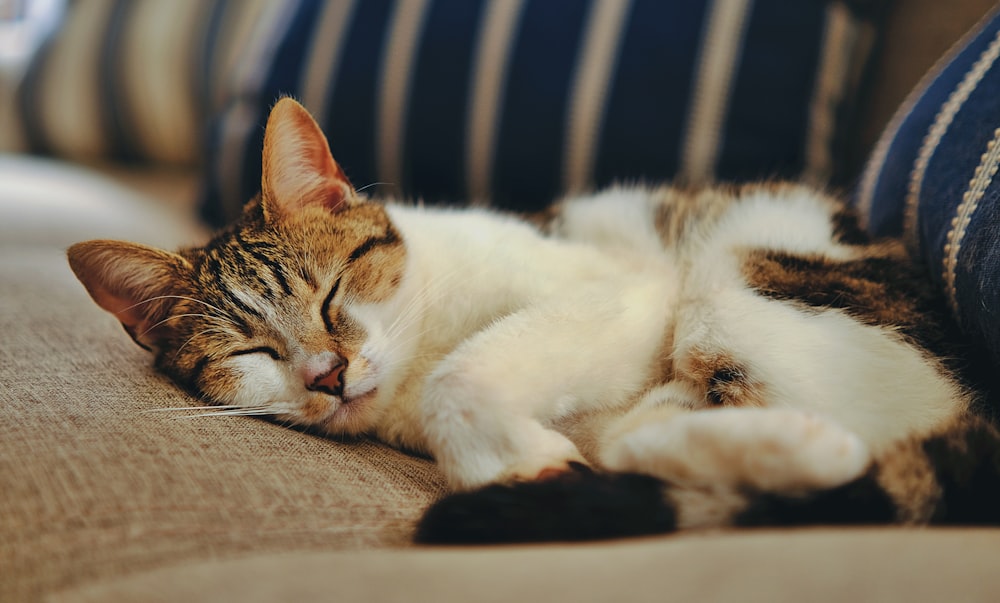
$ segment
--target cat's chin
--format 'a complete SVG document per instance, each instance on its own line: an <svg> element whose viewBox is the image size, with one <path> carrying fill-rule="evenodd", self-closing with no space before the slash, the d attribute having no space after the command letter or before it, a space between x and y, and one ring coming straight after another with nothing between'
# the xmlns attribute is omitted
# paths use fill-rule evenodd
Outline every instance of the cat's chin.
<svg viewBox="0 0 1000 603"><path fill-rule="evenodd" d="M368 391L346 399L342 402L330 416L322 421L321 427L331 433L356 435L369 430L373 424L375 400L378 394L378 388L373 388Z"/></svg>

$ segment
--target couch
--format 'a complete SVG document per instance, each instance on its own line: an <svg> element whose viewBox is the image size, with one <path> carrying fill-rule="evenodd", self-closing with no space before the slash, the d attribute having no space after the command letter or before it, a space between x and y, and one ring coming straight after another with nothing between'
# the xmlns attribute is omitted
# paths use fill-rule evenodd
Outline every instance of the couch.
<svg viewBox="0 0 1000 603"><path fill-rule="evenodd" d="M245 71L237 90L202 90L199 102L220 119L125 136L123 147L101 148L102 132L91 138L67 121L50 124L46 144L27 148L12 136L14 127L38 127L43 118L23 113L61 96L58 119L67 120L86 103L72 87L88 84L65 62L58 86L31 97L22 91L40 76L30 67L9 70L1 92L6 153L0 155L0 599L4 601L563 601L633 600L730 601L995 601L1000 599L1000 530L993 528L828 527L715 531L596 543L454 548L417 547L410 540L421 511L445 491L433 461L397 451L373 441L328 438L249 417L199 417L198 402L151 369L149 356L124 335L114 320L94 305L67 268L63 250L73 242L93 238L121 238L168 246L197 242L228 214L218 189L234 185L218 152L241 114L248 122L243 141L251 158L254 115L245 108L267 103L272 89L246 87L262 79L223 60L247 60L236 41L236 52L214 65L222 74ZM836 166L806 175L849 193L864 184L866 157L890 146L885 131L894 114L927 71L995 5L988 0L899 0L874 17L851 108L838 121ZM227 3L168 3L168 16L193 23L212 4L217 27L231 27L235 41L250 39L222 17ZM248 29L281 21L266 2L249 3ZM150 30L140 34L145 60L164 61L164 43ZM588 182L586 157L568 169L568 183ZM41 50L47 51L82 31L65 25ZM142 109L154 115L177 108L143 96ZM406 166L390 154L375 162L408 178ZM165 9L148 0L135 6L154 15ZM699 162L694 161L680 177L697 180ZM74 9L115 4L93 0L69 5ZM391 26L406 32L406 19L398 16ZM422 192L447 189L426 181ZM271 48L286 59L293 47ZM616 15L612 3L603 3L609 19ZM393 136L383 125L378 136Z"/></svg>

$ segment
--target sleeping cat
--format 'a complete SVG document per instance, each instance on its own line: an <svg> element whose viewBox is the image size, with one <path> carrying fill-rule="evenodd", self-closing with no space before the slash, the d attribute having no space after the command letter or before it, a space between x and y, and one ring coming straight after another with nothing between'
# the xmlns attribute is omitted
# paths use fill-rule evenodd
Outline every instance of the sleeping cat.
<svg viewBox="0 0 1000 603"><path fill-rule="evenodd" d="M806 522L993 522L1000 520L1000 436L979 410L985 400L962 375L961 348L933 289L895 241L869 243L844 207L822 194L794 185L773 184L689 191L666 187L621 187L564 201L538 221L473 209L442 209L371 201L352 188L311 116L292 99L281 99L269 117L264 141L262 192L246 206L242 218L203 246L173 253L126 242L90 241L69 248L70 265L98 305L117 316L134 340L154 353L157 367L207 402L232 408L236 414L265 414L331 434L370 434L392 445L433 456L455 492L429 510L417 536L426 542L596 538L711 526Z"/></svg>

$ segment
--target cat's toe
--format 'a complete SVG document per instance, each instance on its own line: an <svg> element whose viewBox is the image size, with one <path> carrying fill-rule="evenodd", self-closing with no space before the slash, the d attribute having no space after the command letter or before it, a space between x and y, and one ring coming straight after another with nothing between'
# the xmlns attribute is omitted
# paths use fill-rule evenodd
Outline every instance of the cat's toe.
<svg viewBox="0 0 1000 603"><path fill-rule="evenodd" d="M743 473L742 481L751 486L765 490L830 488L841 485L861 475L872 462L871 452L860 437L833 421L814 414L782 409L765 409L754 413L749 419L746 431L741 438L737 438L745 448L740 468Z"/></svg>
<svg viewBox="0 0 1000 603"><path fill-rule="evenodd" d="M575 456L563 459L552 459L545 461L538 459L534 462L526 461L510 469L501 482L545 481L557 479L569 473L590 472L590 467L580 456Z"/></svg>
<svg viewBox="0 0 1000 603"><path fill-rule="evenodd" d="M522 433L524 443L522 453L508 464L499 481L533 481L553 479L571 471L577 466L586 466L587 462L573 443L562 434L537 426Z"/></svg>
<svg viewBox="0 0 1000 603"><path fill-rule="evenodd" d="M565 467L548 467L543 469L536 475L535 480L538 481L545 481L557 478L569 472L570 470L568 463Z"/></svg>
<svg viewBox="0 0 1000 603"><path fill-rule="evenodd" d="M565 475L573 473L576 474L582 474L593 473L593 469L589 465L584 462L578 461L568 461L564 466L554 467L547 467L541 470L535 477L535 481L546 481L559 478Z"/></svg>

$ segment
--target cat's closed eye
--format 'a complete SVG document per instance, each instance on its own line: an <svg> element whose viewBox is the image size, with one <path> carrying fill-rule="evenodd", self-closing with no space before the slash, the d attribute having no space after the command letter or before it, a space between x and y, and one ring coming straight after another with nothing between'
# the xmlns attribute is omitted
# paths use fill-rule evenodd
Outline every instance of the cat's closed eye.
<svg viewBox="0 0 1000 603"><path fill-rule="evenodd" d="M266 354L276 361L282 359L282 358L278 351L273 348L266 346L257 346L259 347L250 348L242 350L238 350L230 354L230 357L255 354Z"/></svg>
<svg viewBox="0 0 1000 603"><path fill-rule="evenodd" d="M333 325L331 319L331 305L339 290L341 279L339 276L324 300L321 311L325 326L328 332L333 332Z"/></svg>

